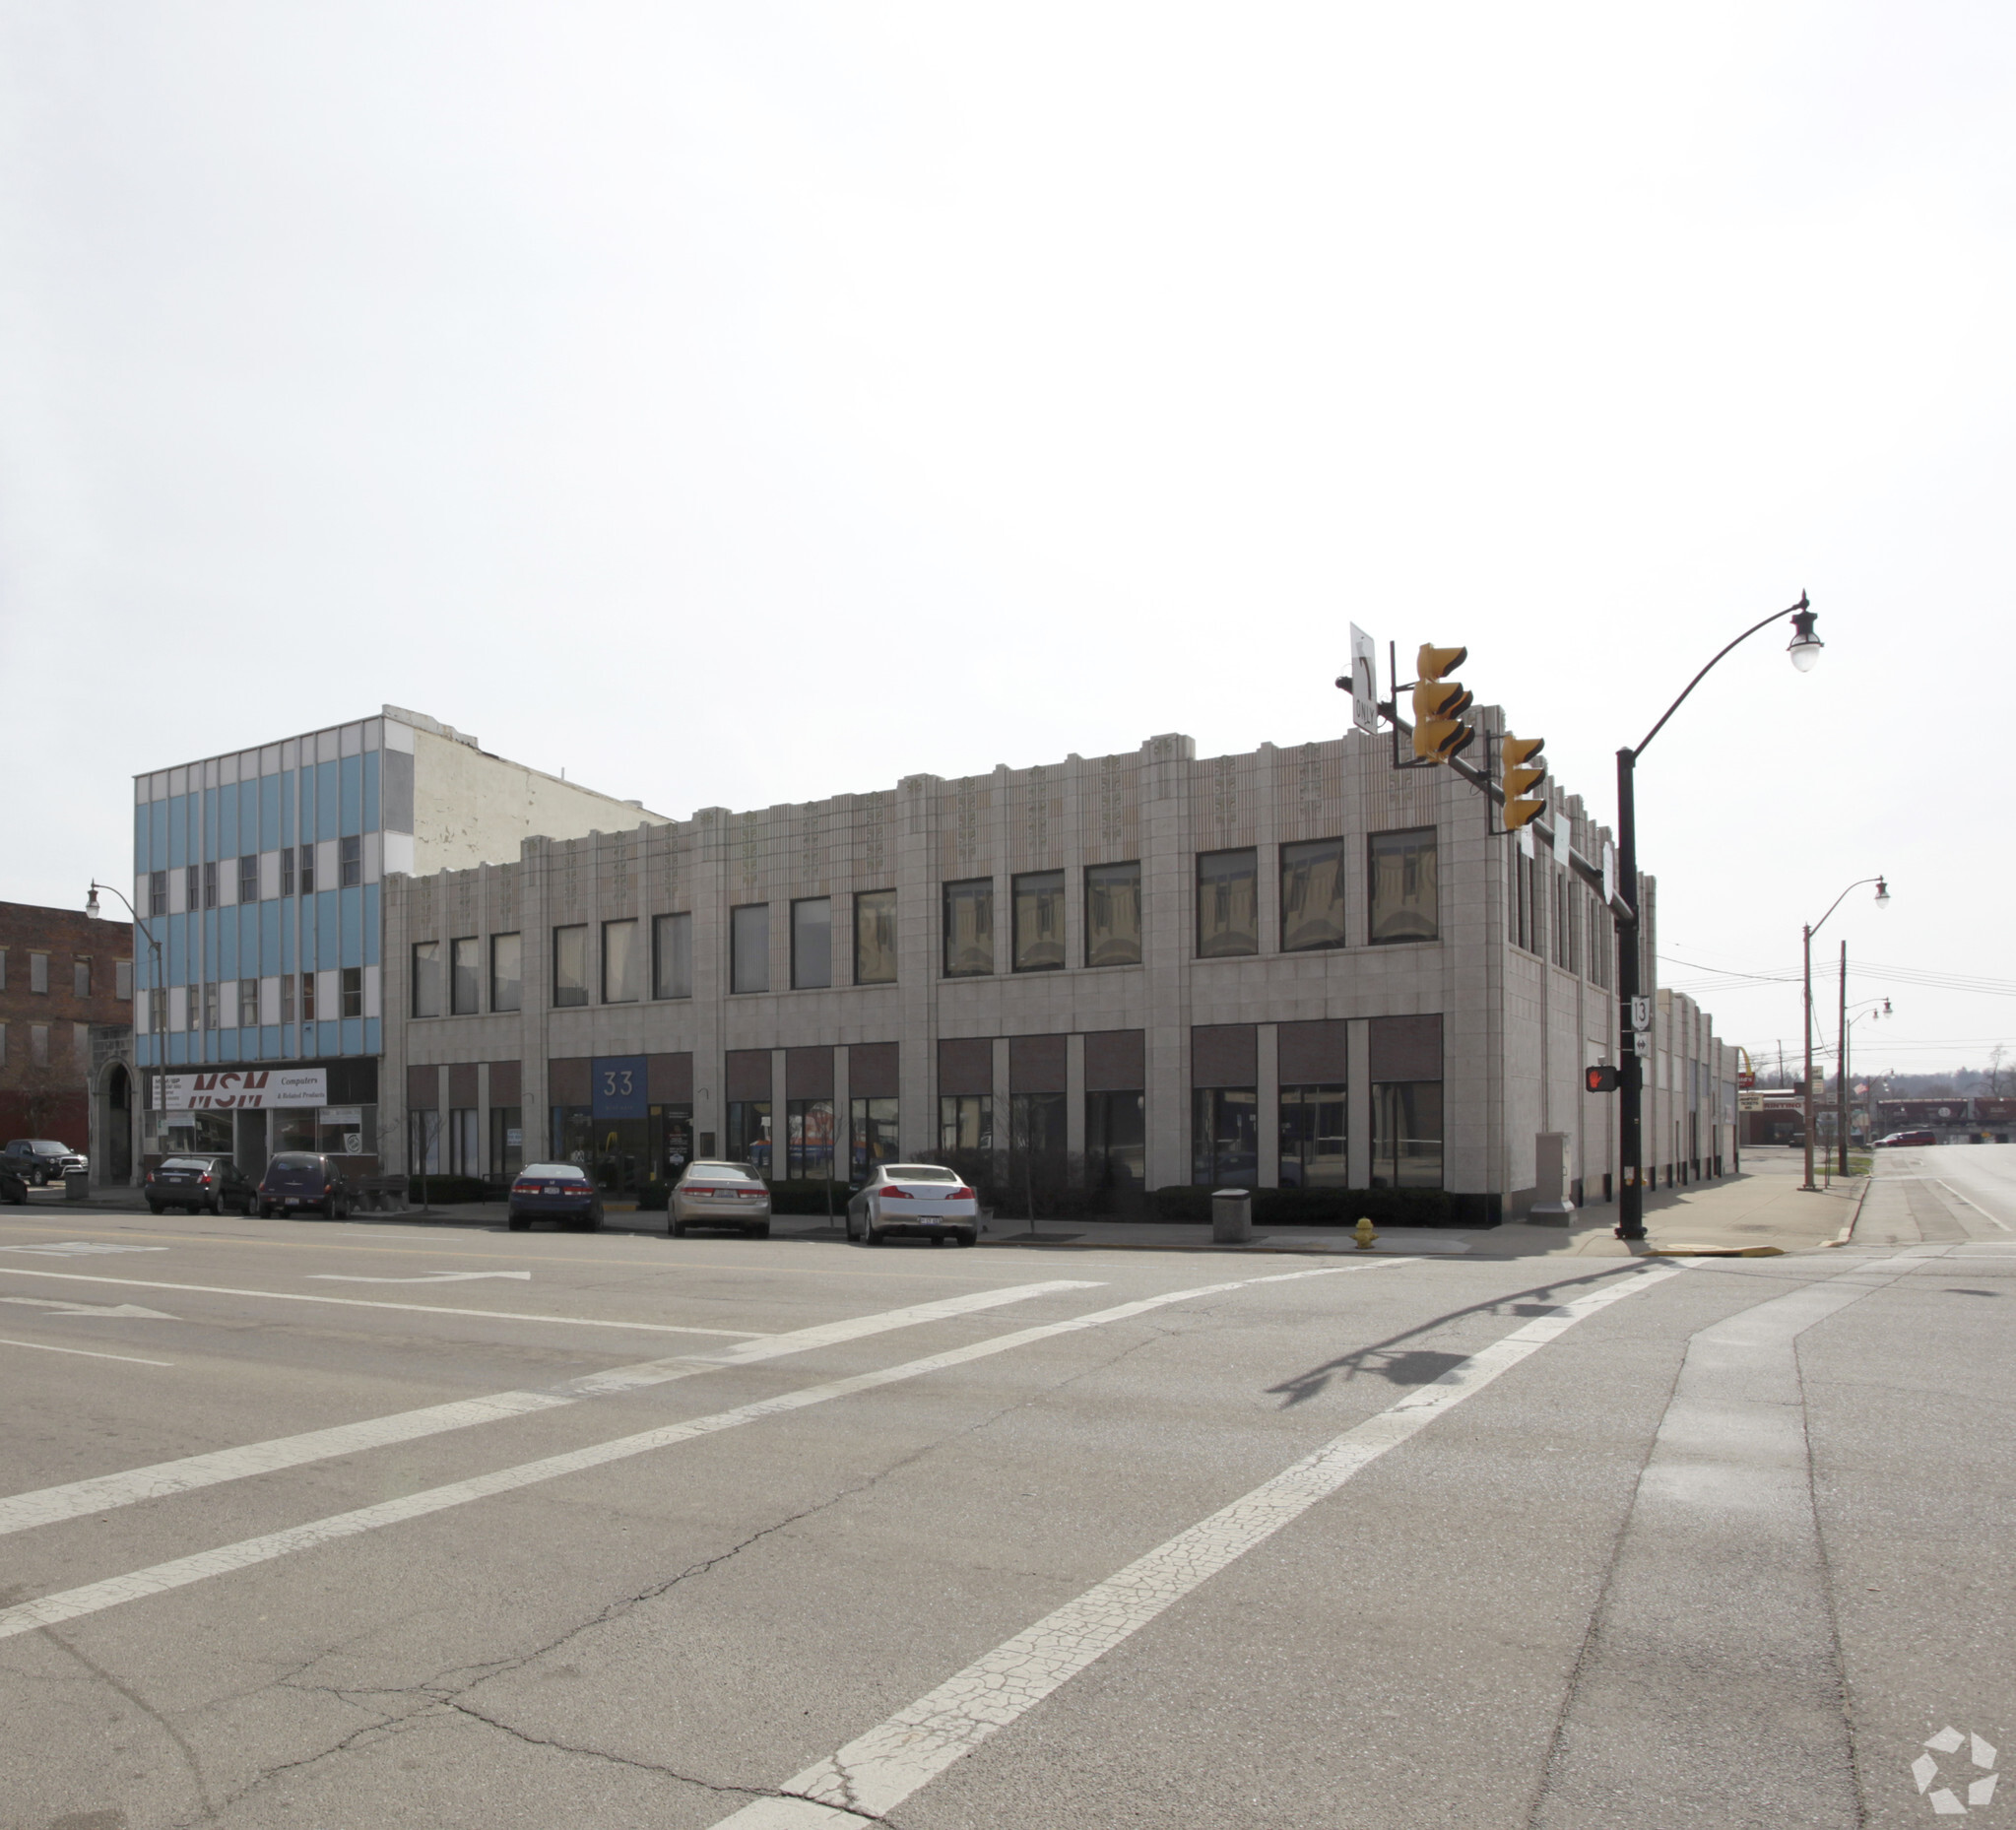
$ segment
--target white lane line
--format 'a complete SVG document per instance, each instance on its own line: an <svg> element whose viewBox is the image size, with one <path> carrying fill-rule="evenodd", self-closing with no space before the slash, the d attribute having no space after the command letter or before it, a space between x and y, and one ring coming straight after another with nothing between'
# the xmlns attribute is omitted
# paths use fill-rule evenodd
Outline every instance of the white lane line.
<svg viewBox="0 0 2016 1830"><path fill-rule="evenodd" d="M696 1335L741 1340L763 1339L749 1331L495 1311L351 1298L330 1295L208 1286L83 1274L70 1274L0 1266L0 1276L28 1276L257 1298L265 1300L372 1308L384 1310L633 1331Z"/></svg>
<svg viewBox="0 0 2016 1830"><path fill-rule="evenodd" d="M531 1280L531 1271L505 1271L426 1274L413 1276L379 1276L350 1274L308 1274L310 1280L333 1280L378 1284L432 1284L461 1281L486 1280Z"/></svg>
<svg viewBox="0 0 2016 1830"><path fill-rule="evenodd" d="M0 1338L0 1345L4 1345L36 1350L109 1359L160 1367L170 1367L173 1363L141 1358L132 1356L30 1342Z"/></svg>
<svg viewBox="0 0 2016 1830"><path fill-rule="evenodd" d="M1128 1303L1073 1319L1029 1328L887 1368L809 1387L721 1412L616 1439L213 1549L0 1609L0 1640L369 1532L842 1398L934 1373L1038 1341L1098 1327L1180 1302L1256 1285L1353 1273L1418 1262L1397 1258L1370 1265L1351 1265L1198 1286Z"/></svg>
<svg viewBox="0 0 2016 1830"><path fill-rule="evenodd" d="M68 1315L176 1320L174 1316L132 1304L105 1305L77 1302L56 1298L41 1298L14 1295L0 1296L0 1303L37 1308Z"/></svg>
<svg viewBox="0 0 2016 1830"><path fill-rule="evenodd" d="M72 1240L63 1242L37 1243L0 1247L0 1251L57 1256L74 1256L167 1251L168 1247Z"/></svg>
<svg viewBox="0 0 2016 1830"><path fill-rule="evenodd" d="M778 1797L761 1799L720 1820L713 1830L809 1830L881 1816L1225 1567L1335 1491L1381 1455L1400 1444L1595 1311L1683 1272L1664 1266L1621 1273L1618 1279L1523 1326L1341 1435L1205 1520L1178 1535L999 1647L901 1712L787 1782Z"/></svg>
<svg viewBox="0 0 2016 1830"><path fill-rule="evenodd" d="M1012 1286L865 1316L741 1343L707 1355L652 1361L569 1379L545 1392L509 1391L193 1456L0 1498L0 1536L147 1500L571 1404L581 1399L630 1391L744 1364L810 1351L824 1346L1057 1293L1099 1287L1094 1283L1071 1278Z"/></svg>
<svg viewBox="0 0 2016 1830"><path fill-rule="evenodd" d="M2012 1230L2008 1224L1974 1202L1943 1179L1925 1178L1936 1180L1937 1185L1953 1196L2005 1233Z"/></svg>

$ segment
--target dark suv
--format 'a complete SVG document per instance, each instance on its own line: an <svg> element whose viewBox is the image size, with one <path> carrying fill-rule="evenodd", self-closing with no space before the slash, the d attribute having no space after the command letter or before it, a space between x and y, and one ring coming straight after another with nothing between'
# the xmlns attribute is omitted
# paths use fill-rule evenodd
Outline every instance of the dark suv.
<svg viewBox="0 0 2016 1830"><path fill-rule="evenodd" d="M261 1217L314 1208L333 1219L349 1217L352 1191L336 1159L319 1153L288 1151L273 1156L255 1193L252 1212Z"/></svg>
<svg viewBox="0 0 2016 1830"><path fill-rule="evenodd" d="M51 1140L15 1139L4 1144L7 1161L32 1187L40 1187L51 1181L61 1181L68 1172L88 1170L88 1159L62 1143Z"/></svg>
<svg viewBox="0 0 2016 1830"><path fill-rule="evenodd" d="M250 1212L254 1197L253 1184L227 1154L193 1153L168 1156L147 1173L143 1190L150 1210L158 1215L170 1207L221 1214L228 1209L242 1214Z"/></svg>

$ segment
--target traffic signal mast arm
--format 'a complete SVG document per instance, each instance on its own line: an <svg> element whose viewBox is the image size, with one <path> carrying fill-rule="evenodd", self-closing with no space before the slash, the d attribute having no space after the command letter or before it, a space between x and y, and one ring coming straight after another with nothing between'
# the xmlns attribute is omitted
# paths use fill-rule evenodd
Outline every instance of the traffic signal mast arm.
<svg viewBox="0 0 2016 1830"><path fill-rule="evenodd" d="M1445 764L1503 808L1507 798L1503 789L1486 774L1458 756L1451 756ZM1570 846L1565 848L1568 865L1600 897L1606 893L1601 867L1583 857ZM1381 701L1378 709L1402 737L1412 737L1413 726L1400 716L1396 702ZM1609 893L1606 903L1612 914L1622 921L1636 921L1635 909L1621 894ZM1541 817L1528 822L1559 855L1563 848L1557 844L1555 828Z"/></svg>

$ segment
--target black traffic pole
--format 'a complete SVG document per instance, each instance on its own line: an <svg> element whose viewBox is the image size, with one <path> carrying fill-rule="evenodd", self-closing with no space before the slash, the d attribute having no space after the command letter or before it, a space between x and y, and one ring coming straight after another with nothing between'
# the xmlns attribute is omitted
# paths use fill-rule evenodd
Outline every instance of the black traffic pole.
<svg viewBox="0 0 2016 1830"><path fill-rule="evenodd" d="M1641 994L1642 940L1636 851L1634 785L1636 760L1709 671L1736 646L1782 617L1789 617L1795 632L1788 653L1801 673L1809 670L1817 660L1822 644L1812 628L1816 618L1804 592L1788 611L1773 614L1735 637L1702 668L1636 748L1618 751L1618 900L1632 912L1618 916L1620 1155L1619 1222L1614 1231L1620 1240L1644 1239L1643 1075L1633 1020L1633 1003Z"/></svg>

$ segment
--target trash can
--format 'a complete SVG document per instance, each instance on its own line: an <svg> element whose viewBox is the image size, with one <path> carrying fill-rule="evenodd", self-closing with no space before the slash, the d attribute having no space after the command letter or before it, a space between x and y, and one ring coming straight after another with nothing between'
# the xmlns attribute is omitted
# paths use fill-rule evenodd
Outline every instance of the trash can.
<svg viewBox="0 0 2016 1830"><path fill-rule="evenodd" d="M82 1203L89 1199L89 1171L74 1171L65 1173L64 1179L66 1203Z"/></svg>
<svg viewBox="0 0 2016 1830"><path fill-rule="evenodd" d="M1211 1207L1214 1243L1246 1243L1252 1240L1252 1198L1250 1192L1237 1189L1224 1189L1213 1192Z"/></svg>

